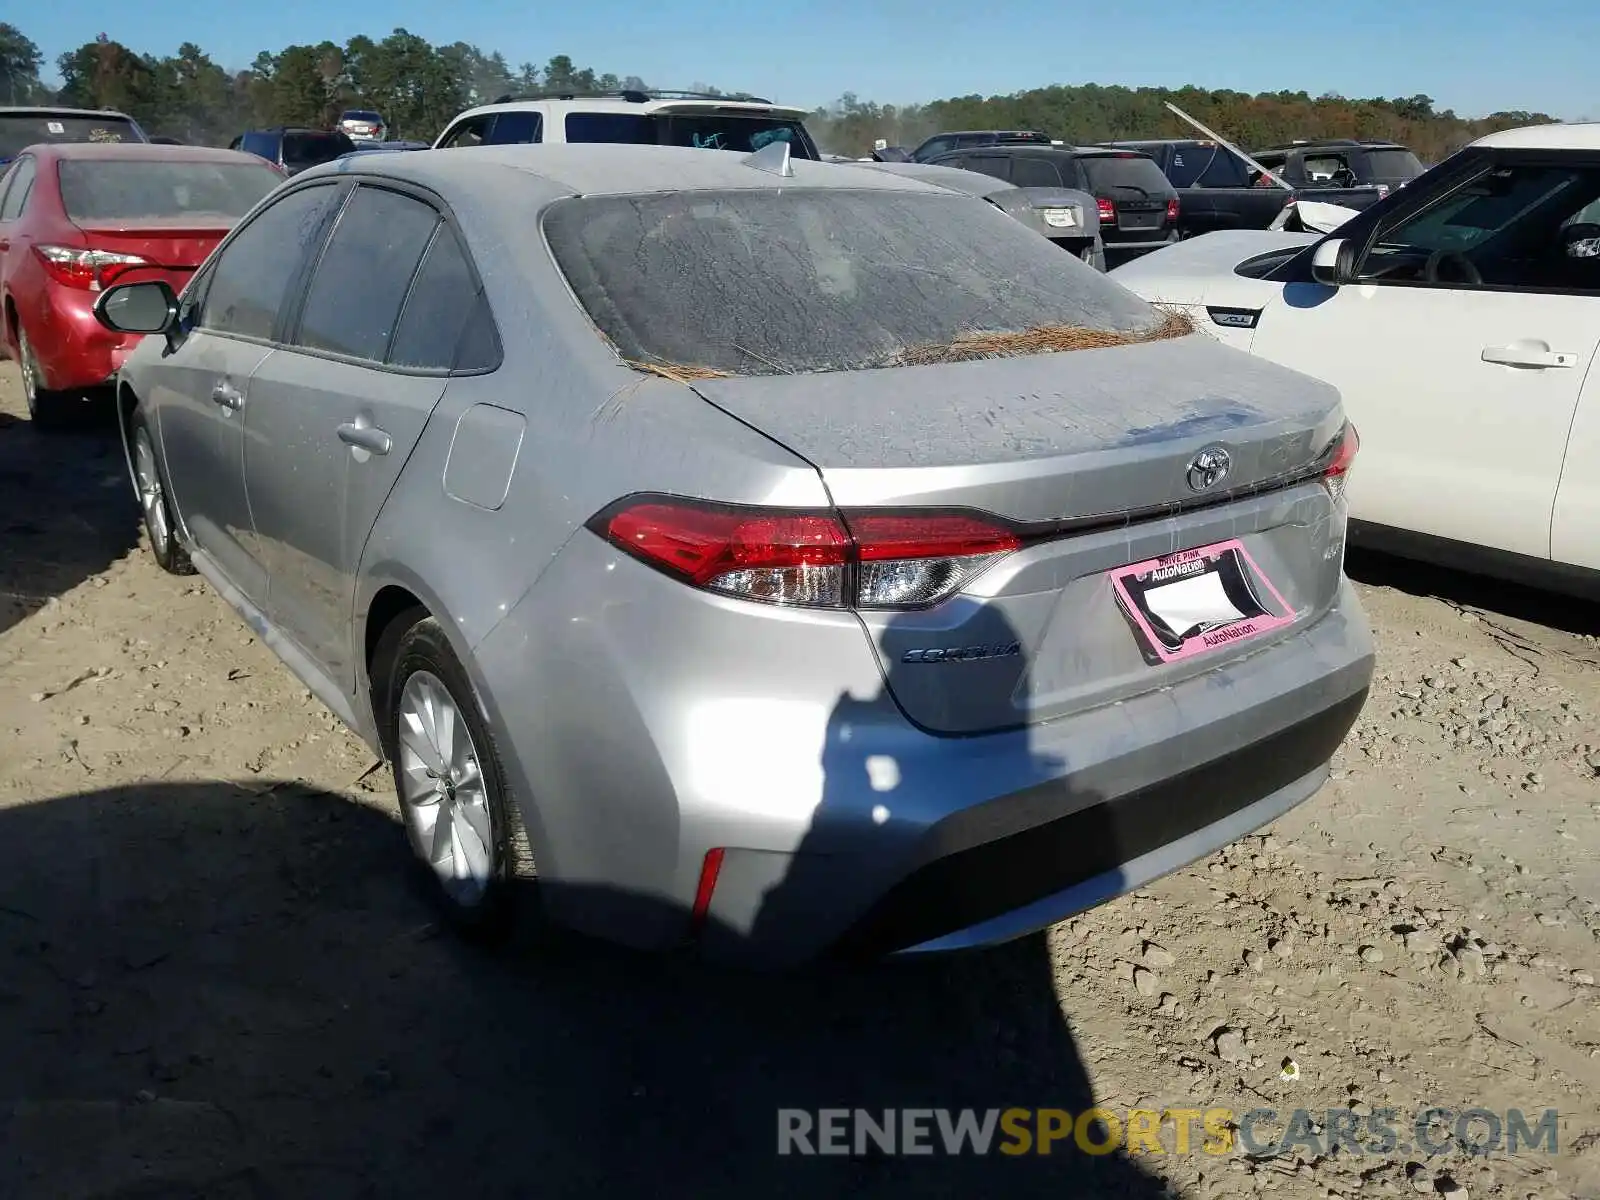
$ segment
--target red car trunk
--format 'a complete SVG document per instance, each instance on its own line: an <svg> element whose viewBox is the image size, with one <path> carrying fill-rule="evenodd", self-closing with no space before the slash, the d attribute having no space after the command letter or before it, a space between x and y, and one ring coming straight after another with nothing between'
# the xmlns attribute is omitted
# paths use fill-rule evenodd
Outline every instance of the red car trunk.
<svg viewBox="0 0 1600 1200"><path fill-rule="evenodd" d="M87 247L144 260L145 265L129 264L114 268L102 268L100 277L102 286L114 281L131 282L142 279L166 278L176 290L182 287L231 228L232 221L203 224L191 217L153 218L93 224L78 223Z"/></svg>

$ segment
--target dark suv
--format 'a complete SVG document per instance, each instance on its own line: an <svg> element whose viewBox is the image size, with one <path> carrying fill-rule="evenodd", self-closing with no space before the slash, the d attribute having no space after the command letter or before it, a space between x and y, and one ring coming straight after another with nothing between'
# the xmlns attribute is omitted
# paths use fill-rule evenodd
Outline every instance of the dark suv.
<svg viewBox="0 0 1600 1200"><path fill-rule="evenodd" d="M1409 182L1421 174L1425 168L1416 155L1401 144L1380 140L1327 139L1311 141L1299 141L1252 152L1252 157L1298 189L1376 187L1382 195Z"/></svg>
<svg viewBox="0 0 1600 1200"><path fill-rule="evenodd" d="M249 131L232 140L228 148L254 154L278 166L291 175L357 150L356 144L342 131L291 127L276 127L267 129Z"/></svg>
<svg viewBox="0 0 1600 1200"><path fill-rule="evenodd" d="M1048 135L1035 131L1013 131L992 130L946 132L934 135L924 140L910 154L911 161L926 163L953 151L978 147L1023 145L1050 146L1056 144Z"/></svg>
<svg viewBox="0 0 1600 1200"><path fill-rule="evenodd" d="M71 142L149 142L149 137L132 117L119 112L56 107L0 107L0 167L14 159L24 147L36 144Z"/></svg>
<svg viewBox="0 0 1600 1200"><path fill-rule="evenodd" d="M1143 153L1103 148L1000 144L941 155L932 161L937 165L959 167L988 174L1019 187L1066 187L1086 192L1096 199L1102 236L1107 256L1123 260L1178 241L1179 196L1155 161Z"/></svg>

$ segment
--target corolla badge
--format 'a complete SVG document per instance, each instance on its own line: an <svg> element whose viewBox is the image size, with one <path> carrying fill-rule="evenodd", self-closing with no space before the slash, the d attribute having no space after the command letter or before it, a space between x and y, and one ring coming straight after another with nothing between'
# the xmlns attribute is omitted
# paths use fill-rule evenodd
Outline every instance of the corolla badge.
<svg viewBox="0 0 1600 1200"><path fill-rule="evenodd" d="M1226 478L1231 468L1231 456L1224 447L1214 446L1200 450L1190 462L1187 471L1187 482L1192 491L1201 492L1214 488Z"/></svg>

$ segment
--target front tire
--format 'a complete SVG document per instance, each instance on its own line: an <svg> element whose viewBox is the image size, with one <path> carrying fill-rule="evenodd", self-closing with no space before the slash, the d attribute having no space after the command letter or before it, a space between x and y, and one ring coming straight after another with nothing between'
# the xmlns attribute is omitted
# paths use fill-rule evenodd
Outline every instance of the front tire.
<svg viewBox="0 0 1600 1200"><path fill-rule="evenodd" d="M186 576L194 574L195 570L187 552L177 540L176 524L147 423L141 410L135 408L130 427L131 459L141 514L152 556L163 571L173 575Z"/></svg>
<svg viewBox="0 0 1600 1200"><path fill-rule="evenodd" d="M41 370L24 328L17 322L18 362L22 378L22 386L30 420L37 430L45 431L60 429L65 423L68 396L45 388Z"/></svg>
<svg viewBox="0 0 1600 1200"><path fill-rule="evenodd" d="M505 942L515 926L537 927L538 916L524 913L533 888L531 856L520 815L508 793L495 741L477 706L475 693L439 622L428 616L409 627L399 638L388 693L388 751L406 834L431 896L450 924L468 940L492 943Z"/></svg>

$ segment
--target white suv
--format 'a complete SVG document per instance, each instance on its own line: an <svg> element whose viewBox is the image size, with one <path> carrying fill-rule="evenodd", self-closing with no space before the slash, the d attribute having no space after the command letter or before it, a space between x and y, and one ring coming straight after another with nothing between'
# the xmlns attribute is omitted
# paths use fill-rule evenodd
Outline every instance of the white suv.
<svg viewBox="0 0 1600 1200"><path fill-rule="evenodd" d="M807 112L744 94L721 96L701 92L625 91L584 94L565 92L521 97L509 96L458 115L434 142L434 149L541 142L658 144L752 152L774 141L788 141L793 157L818 160L821 156L802 122Z"/></svg>

